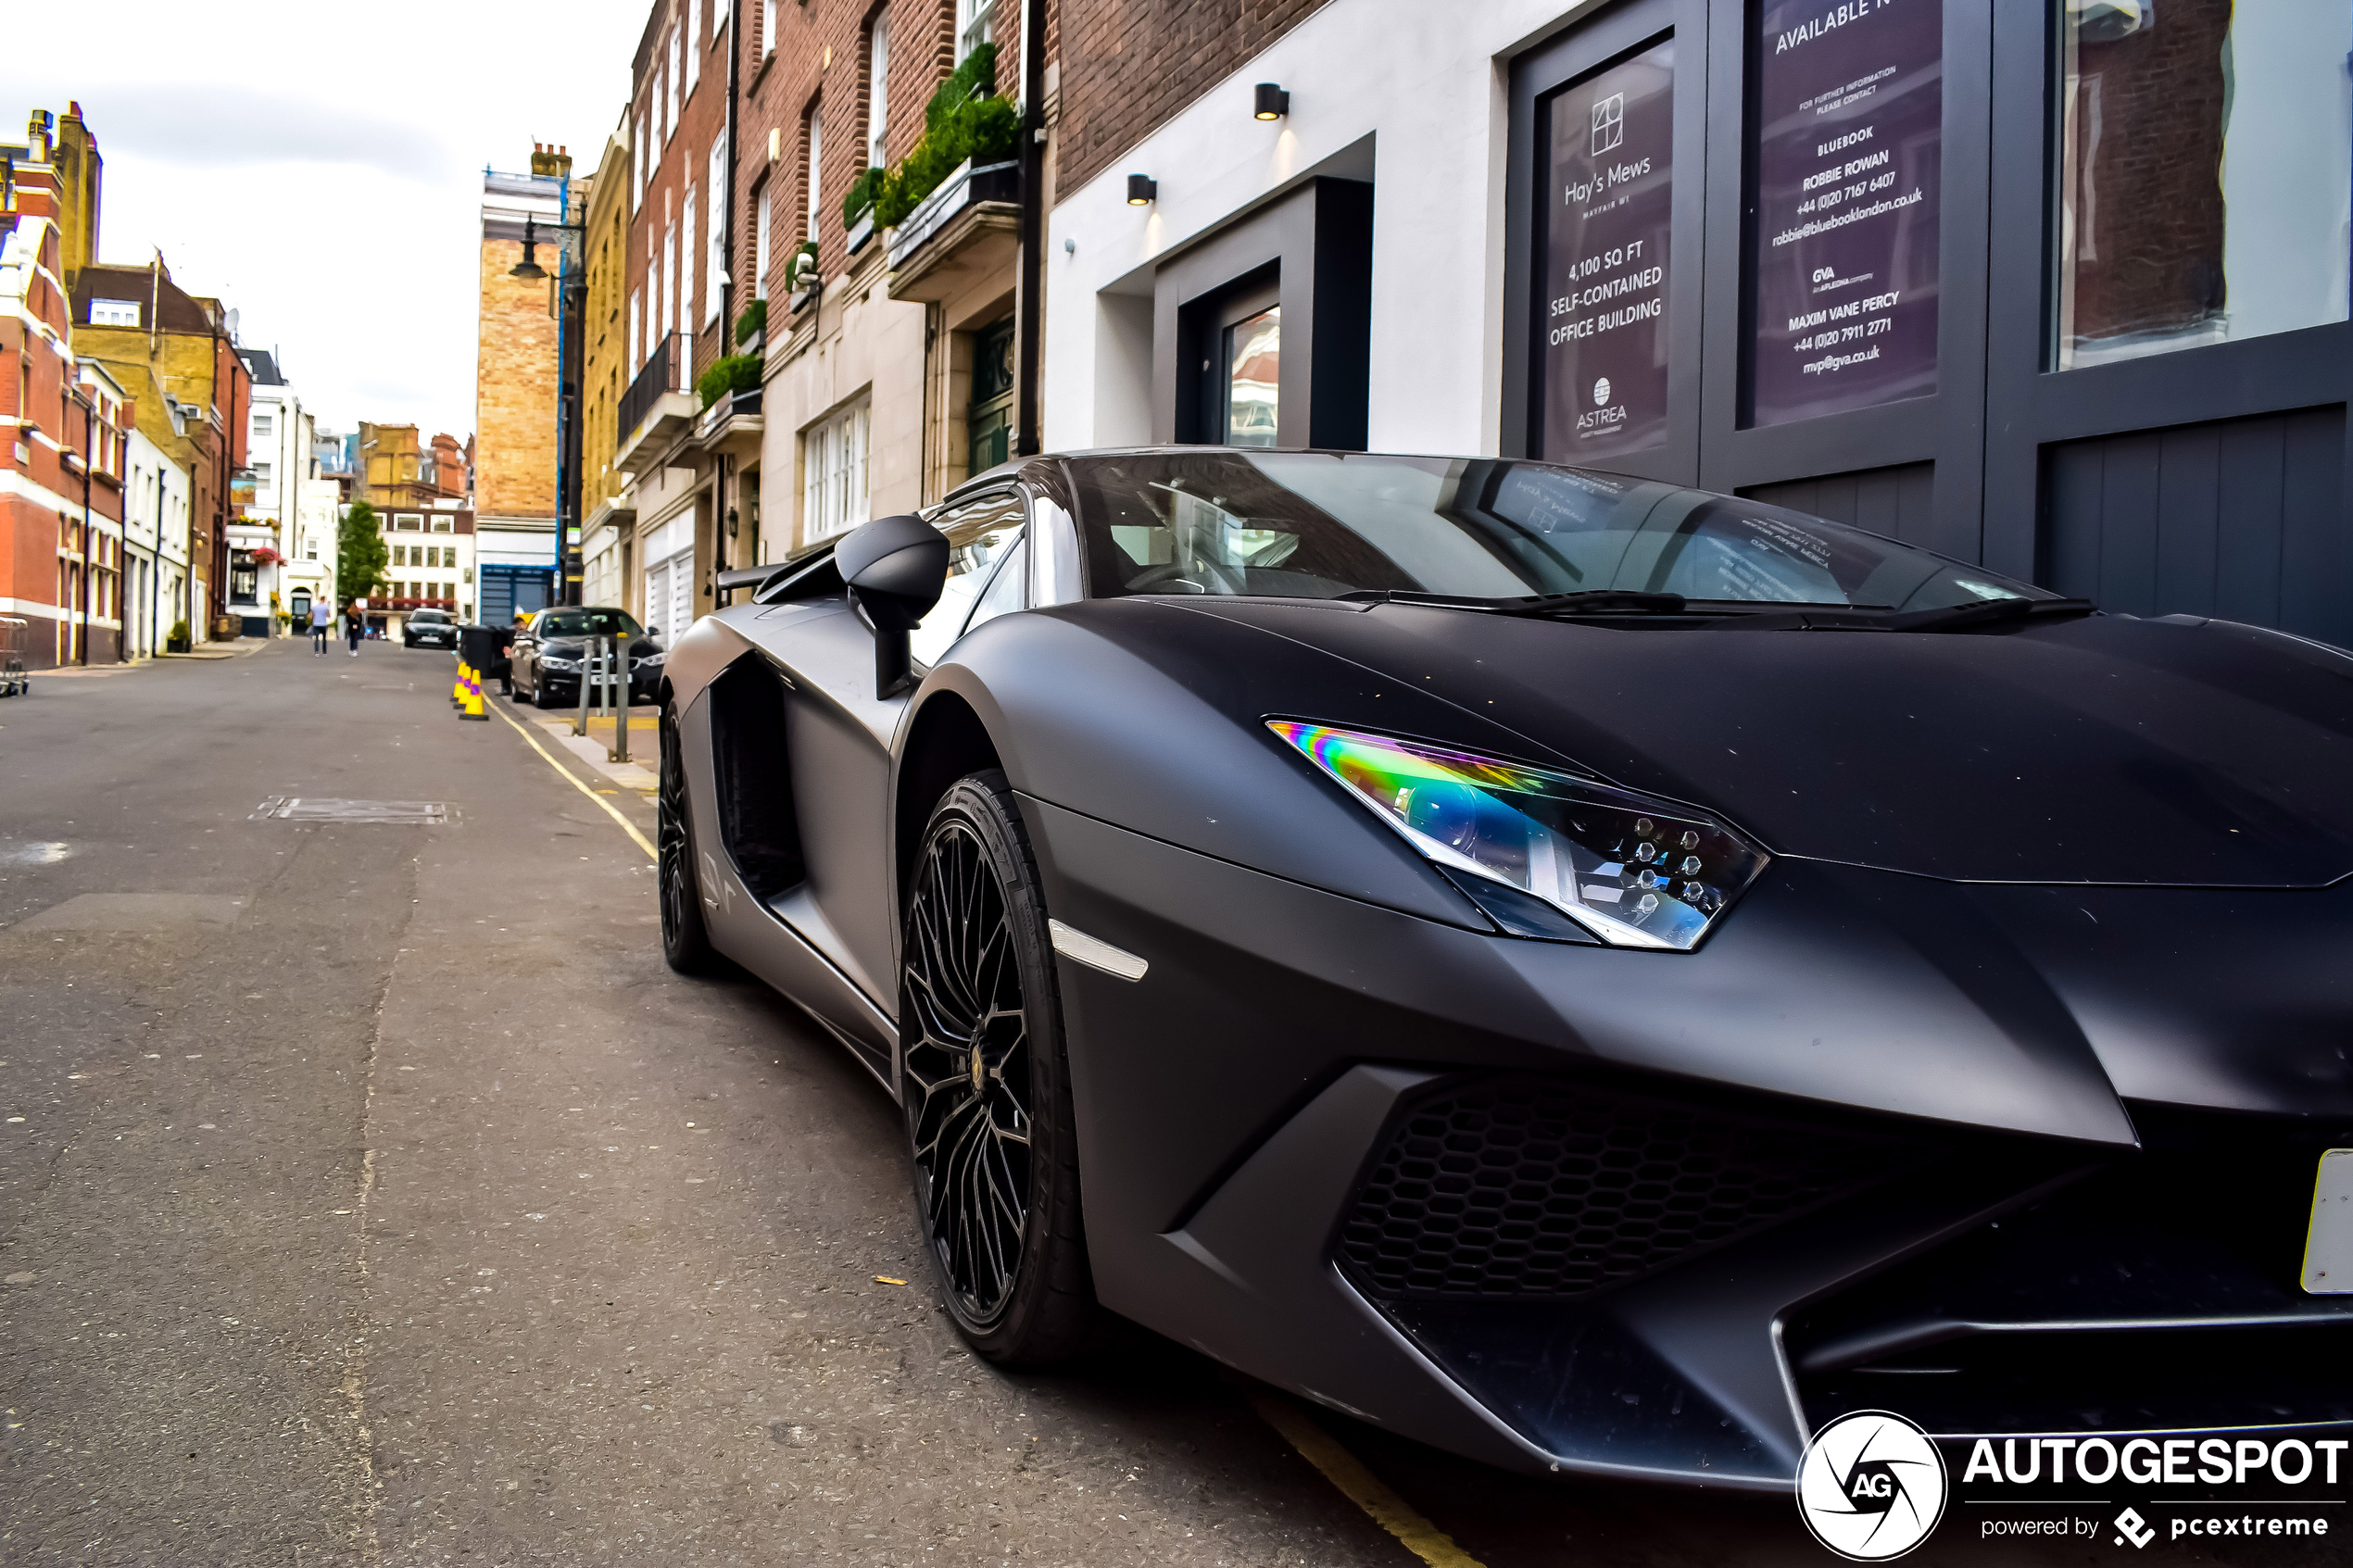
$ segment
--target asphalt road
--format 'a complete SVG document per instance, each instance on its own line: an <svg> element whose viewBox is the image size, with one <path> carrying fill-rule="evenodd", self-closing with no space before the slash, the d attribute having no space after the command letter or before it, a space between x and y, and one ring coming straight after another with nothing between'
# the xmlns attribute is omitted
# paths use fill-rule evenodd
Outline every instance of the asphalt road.
<svg viewBox="0 0 2353 1568"><path fill-rule="evenodd" d="M1003 1374L968 1354L934 1305L914 1240L895 1110L877 1085L786 1005L750 983L683 981L660 962L649 861L598 801L651 833L650 810L631 793L588 795L504 722L461 723L447 706L448 657L371 644L356 659L281 641L237 659L47 680L0 709L0 1563L1383 1564L1824 1564L1786 1499L1519 1481L1264 1395L1189 1352L1136 1331L1093 1362L1048 1376ZM445 802L454 820L435 825L257 819L271 797ZM2111 1556L2085 1546L1980 1545L1957 1517L1912 1561L2075 1563Z"/></svg>

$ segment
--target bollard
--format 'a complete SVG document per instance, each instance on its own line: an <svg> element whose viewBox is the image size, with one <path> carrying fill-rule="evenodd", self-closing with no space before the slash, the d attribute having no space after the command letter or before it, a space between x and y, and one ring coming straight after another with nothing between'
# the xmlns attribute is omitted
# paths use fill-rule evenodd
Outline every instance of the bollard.
<svg viewBox="0 0 2353 1568"><path fill-rule="evenodd" d="M464 681L465 699L460 715L461 720L487 721L488 718L485 709L478 673L468 668L465 671Z"/></svg>
<svg viewBox="0 0 2353 1568"><path fill-rule="evenodd" d="M616 674L616 734L614 746L609 749L608 761L617 763L629 762L629 729L632 685L628 644L625 638L617 636L613 642Z"/></svg>

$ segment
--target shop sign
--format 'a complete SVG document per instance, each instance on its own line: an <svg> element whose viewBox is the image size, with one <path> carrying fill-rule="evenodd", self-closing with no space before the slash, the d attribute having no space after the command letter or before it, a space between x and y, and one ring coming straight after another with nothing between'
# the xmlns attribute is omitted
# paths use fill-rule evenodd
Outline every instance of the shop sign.
<svg viewBox="0 0 2353 1568"><path fill-rule="evenodd" d="M1562 90L1551 101L1543 238L1546 300L1537 325L1541 455L1546 460L1580 464L1662 445L1667 437L1667 288L1672 195L1673 44L1670 40Z"/></svg>
<svg viewBox="0 0 2353 1568"><path fill-rule="evenodd" d="M1943 0L1792 0L1762 8L1755 49L1755 229L1752 256L1751 423L1768 426L1934 393L1938 316Z"/></svg>

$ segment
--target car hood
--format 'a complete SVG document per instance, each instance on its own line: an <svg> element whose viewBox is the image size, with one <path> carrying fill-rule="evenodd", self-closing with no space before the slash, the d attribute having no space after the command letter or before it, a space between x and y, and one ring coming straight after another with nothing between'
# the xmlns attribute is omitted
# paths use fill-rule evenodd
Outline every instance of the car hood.
<svg viewBox="0 0 2353 1568"><path fill-rule="evenodd" d="M1403 683L1525 737L1528 761L1554 756L1617 783L1718 809L1776 853L1959 881L2314 888L2353 874L2353 657L2287 636L2222 622L2097 616L1994 632L1925 633L1613 628L1418 607L1191 600L1183 607L1254 625ZM1381 717L1369 711L1297 716L1377 730Z"/></svg>
<svg viewBox="0 0 2353 1568"><path fill-rule="evenodd" d="M538 651L542 657L578 659L585 657L586 648L583 641L575 639L547 642L541 645ZM631 642L629 651L631 658L640 658L660 650L652 640L642 636Z"/></svg>

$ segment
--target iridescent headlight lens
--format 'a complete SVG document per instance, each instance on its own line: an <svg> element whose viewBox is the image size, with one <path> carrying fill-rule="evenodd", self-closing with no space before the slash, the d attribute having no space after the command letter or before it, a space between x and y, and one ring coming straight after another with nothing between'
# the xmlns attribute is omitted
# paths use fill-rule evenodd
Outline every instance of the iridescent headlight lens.
<svg viewBox="0 0 2353 1568"><path fill-rule="evenodd" d="M1435 863L1541 898L1608 945L1689 951L1718 915L1762 872L1768 858L1723 823L1692 809L1551 771L1400 739L1293 721L1274 720L1268 726L1336 779Z"/></svg>

